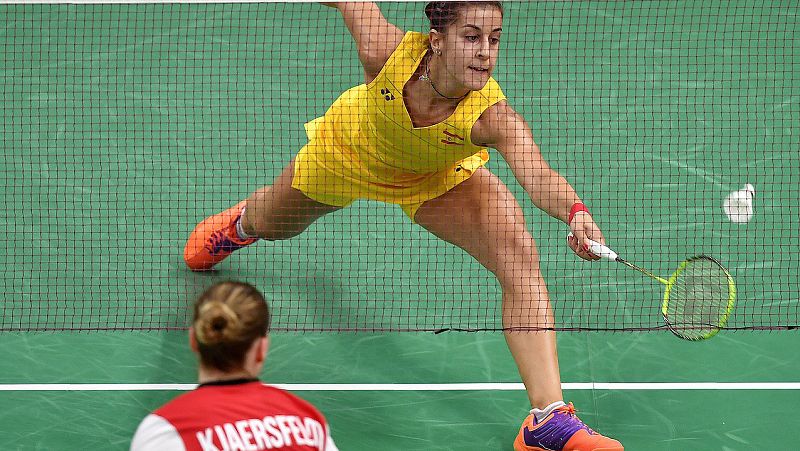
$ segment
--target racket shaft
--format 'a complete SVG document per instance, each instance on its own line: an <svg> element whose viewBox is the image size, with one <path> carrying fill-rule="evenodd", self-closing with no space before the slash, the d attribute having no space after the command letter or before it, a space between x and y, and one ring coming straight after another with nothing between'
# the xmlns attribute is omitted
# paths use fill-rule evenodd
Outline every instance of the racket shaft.
<svg viewBox="0 0 800 451"><path fill-rule="evenodd" d="M670 282L667 280L652 273L644 269L622 259L618 258L619 262L648 276L666 285Z"/></svg>

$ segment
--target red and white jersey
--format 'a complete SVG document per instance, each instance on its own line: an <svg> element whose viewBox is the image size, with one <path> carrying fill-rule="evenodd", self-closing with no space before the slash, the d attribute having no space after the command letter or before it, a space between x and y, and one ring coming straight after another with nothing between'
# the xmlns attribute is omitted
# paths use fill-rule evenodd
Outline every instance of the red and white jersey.
<svg viewBox="0 0 800 451"><path fill-rule="evenodd" d="M309 403L286 391L251 380L241 380L200 385L197 389L176 398L146 417L139 426L131 444L131 451L149 450L244 451L268 450L305 451L339 451L330 437L329 428L322 414Z"/></svg>

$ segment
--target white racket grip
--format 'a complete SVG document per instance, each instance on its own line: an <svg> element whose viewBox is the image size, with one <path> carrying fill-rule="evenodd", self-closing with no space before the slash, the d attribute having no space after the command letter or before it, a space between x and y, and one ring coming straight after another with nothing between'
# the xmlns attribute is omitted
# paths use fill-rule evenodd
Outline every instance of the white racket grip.
<svg viewBox="0 0 800 451"><path fill-rule="evenodd" d="M618 254L616 253L608 247L592 240L588 240L590 244L589 245L589 249L594 255L614 261L616 261Z"/></svg>
<svg viewBox="0 0 800 451"><path fill-rule="evenodd" d="M600 243L596 242L592 240L588 240L590 244L589 245L589 251L594 255L614 261L618 258L618 254L612 250L608 247ZM574 236L571 232L568 237Z"/></svg>

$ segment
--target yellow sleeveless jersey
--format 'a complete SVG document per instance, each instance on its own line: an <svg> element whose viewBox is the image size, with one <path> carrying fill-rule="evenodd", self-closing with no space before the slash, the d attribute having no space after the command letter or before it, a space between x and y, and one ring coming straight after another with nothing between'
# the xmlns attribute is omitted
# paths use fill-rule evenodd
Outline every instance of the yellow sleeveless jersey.
<svg viewBox="0 0 800 451"><path fill-rule="evenodd" d="M505 98L498 84L491 77L482 90L472 92L460 102L450 117L432 126L414 128L403 100L403 87L414 73L428 50L428 35L408 31L375 79L368 84L355 87L342 94L323 116L305 125L309 141L297 155L292 186L319 202L342 207L357 199L369 199L399 204L411 218L422 203L443 194L468 178L489 160L487 149L473 144L470 139L472 127L485 110Z"/></svg>

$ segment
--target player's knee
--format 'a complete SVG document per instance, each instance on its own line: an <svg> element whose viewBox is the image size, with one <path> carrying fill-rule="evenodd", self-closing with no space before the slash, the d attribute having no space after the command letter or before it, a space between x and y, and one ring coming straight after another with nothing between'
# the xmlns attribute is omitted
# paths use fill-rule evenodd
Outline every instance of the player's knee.
<svg viewBox="0 0 800 451"><path fill-rule="evenodd" d="M522 278L540 277L539 257L534 240L526 233L516 236L511 236L505 237L498 249L496 263L492 269L495 274L503 286L505 281L512 283Z"/></svg>
<svg viewBox="0 0 800 451"><path fill-rule="evenodd" d="M528 231L524 229L518 229L505 234L502 245L506 254L512 259L526 261L533 263L538 267L538 252L535 241Z"/></svg>

